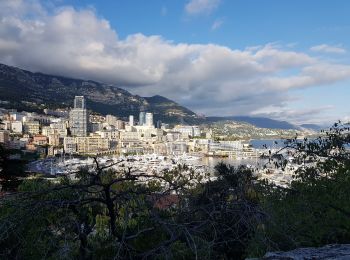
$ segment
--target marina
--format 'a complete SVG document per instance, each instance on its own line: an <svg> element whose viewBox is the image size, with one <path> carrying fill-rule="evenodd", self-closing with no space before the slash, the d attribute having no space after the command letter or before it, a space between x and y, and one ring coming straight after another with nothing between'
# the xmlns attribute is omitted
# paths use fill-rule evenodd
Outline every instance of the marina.
<svg viewBox="0 0 350 260"><path fill-rule="evenodd" d="M180 165L186 165L197 171L207 171L207 166L201 164L201 157L189 156L185 154L180 156L165 156L154 154L150 154L148 155L136 155L112 157L100 157L97 159L99 166L103 167L111 165L112 169L120 171L128 169L134 170L140 172L150 173L154 172L159 173L165 171L169 171ZM83 168L93 168L97 165L92 157L81 157L79 158L70 158L66 159L62 158L49 158L32 162L28 166L28 171L34 173L41 173L45 175L58 176L63 174L68 175L73 174Z"/></svg>
<svg viewBox="0 0 350 260"><path fill-rule="evenodd" d="M283 171L272 164L269 164L267 159L259 158L246 158L238 159L230 157L209 157L187 154L166 156L154 154L148 154L146 155L112 156L97 157L97 161L100 167L110 166L110 168L118 172L123 172L127 171L150 174L161 174L167 171L171 171L180 166L186 165L190 170L203 175L209 174L212 178L216 178L215 166L219 163L223 163L231 165L235 167L244 166L252 170L253 173L261 179L266 179L280 186L287 186L292 180L293 173L299 167L293 163L293 161L291 157ZM79 157L63 156L61 157L47 158L31 162L27 167L27 172L42 174L49 178L53 178L65 175L75 179L75 174L82 169L87 169L92 170L96 168L96 163L93 157Z"/></svg>

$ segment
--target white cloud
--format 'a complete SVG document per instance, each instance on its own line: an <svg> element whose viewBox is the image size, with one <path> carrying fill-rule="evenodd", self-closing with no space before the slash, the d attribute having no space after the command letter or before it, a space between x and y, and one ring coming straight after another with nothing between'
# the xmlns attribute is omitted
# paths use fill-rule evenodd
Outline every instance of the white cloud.
<svg viewBox="0 0 350 260"><path fill-rule="evenodd" d="M215 30L219 28L223 25L224 21L222 18L218 18L220 19L216 19L213 23L211 27L211 30Z"/></svg>
<svg viewBox="0 0 350 260"><path fill-rule="evenodd" d="M269 106L264 107L252 112L252 115L260 117L264 117L273 118L280 120L288 120L288 121L298 125L307 123L314 124L322 124L326 125L331 123L334 121L334 117L330 116L332 111L335 107L331 105L327 105L318 107L310 108L288 109L284 107L280 106L269 105Z"/></svg>
<svg viewBox="0 0 350 260"><path fill-rule="evenodd" d="M284 107L291 98L291 90L328 85L350 78L350 65L330 63L302 52L298 52L273 44L245 48L241 50L213 44L199 44L173 43L159 36L146 36L142 34L133 34L124 39L119 38L116 31L111 28L109 22L96 16L94 10L86 9L79 10L69 7L61 7L49 12L36 2L34 7L18 0L15 6L12 1L0 2L0 62L34 71L95 80L117 85L137 94L147 96L158 94L171 98L199 113L210 115L247 115L267 106Z"/></svg>
<svg viewBox="0 0 350 260"><path fill-rule="evenodd" d="M188 14L192 15L203 14L209 14L214 10L217 8L220 3L220 0L190 0L185 6L185 10Z"/></svg>
<svg viewBox="0 0 350 260"><path fill-rule="evenodd" d="M346 50L340 46L339 45L335 46L333 46L325 44L321 44L321 45L314 46L309 49L312 51L317 52L332 53L337 54L341 54L346 53Z"/></svg>

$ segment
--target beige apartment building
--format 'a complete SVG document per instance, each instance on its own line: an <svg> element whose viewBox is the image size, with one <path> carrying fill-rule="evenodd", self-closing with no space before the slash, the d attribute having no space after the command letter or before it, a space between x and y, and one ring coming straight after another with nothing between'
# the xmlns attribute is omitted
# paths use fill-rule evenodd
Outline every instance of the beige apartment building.
<svg viewBox="0 0 350 260"><path fill-rule="evenodd" d="M24 124L24 133L35 135L35 134L39 134L40 130L40 125L39 121L26 121Z"/></svg>
<svg viewBox="0 0 350 260"><path fill-rule="evenodd" d="M49 143L49 145L54 146L59 146L60 144L60 136L55 130L54 133L48 135Z"/></svg>
<svg viewBox="0 0 350 260"><path fill-rule="evenodd" d="M0 130L0 143L8 143L9 141L9 132L5 130Z"/></svg>
<svg viewBox="0 0 350 260"><path fill-rule="evenodd" d="M45 145L49 142L46 142L49 140L47 140L48 138L47 137L43 135L37 134L38 135L34 135L33 138L33 144L38 145Z"/></svg>
<svg viewBox="0 0 350 260"><path fill-rule="evenodd" d="M103 138L99 135L95 134L90 135L92 136L84 137L76 137L75 140L76 145L77 149L77 152L83 154L95 154L99 152L108 150L109 148L109 140L105 138Z"/></svg>

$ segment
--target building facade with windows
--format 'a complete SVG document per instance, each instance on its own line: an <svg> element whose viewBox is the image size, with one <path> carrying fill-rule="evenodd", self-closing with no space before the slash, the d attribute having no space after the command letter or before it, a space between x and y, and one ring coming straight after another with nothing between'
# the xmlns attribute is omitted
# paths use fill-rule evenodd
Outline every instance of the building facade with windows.
<svg viewBox="0 0 350 260"><path fill-rule="evenodd" d="M88 130L88 113L86 107L86 102L84 97L82 96L76 96L74 100L74 108L70 111L69 118L70 127L71 133L74 136L87 136Z"/></svg>

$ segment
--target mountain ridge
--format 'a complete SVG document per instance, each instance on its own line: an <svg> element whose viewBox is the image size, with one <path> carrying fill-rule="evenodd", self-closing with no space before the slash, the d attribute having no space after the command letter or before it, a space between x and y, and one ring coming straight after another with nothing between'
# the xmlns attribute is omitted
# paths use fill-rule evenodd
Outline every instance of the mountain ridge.
<svg viewBox="0 0 350 260"><path fill-rule="evenodd" d="M148 111L154 113L154 119L167 123L200 124L204 124L228 120L249 123L261 128L291 129L295 130L301 128L288 122L261 117L237 116L227 116L223 117L215 116L208 117L198 116L196 113L174 101L162 96L157 95L150 97L142 97L138 95L134 95L126 90L116 86L91 80L77 79L64 76L59 76L46 74L39 72L33 72L0 63L0 100L5 101L9 101L9 107L25 110L26 109L31 109L36 112L45 107L56 108L60 108L72 106L75 95L83 95L86 97L89 109L102 114L112 114L122 118L127 118L128 115L134 115L137 119L139 111ZM313 129L318 128L314 124Z"/></svg>
<svg viewBox="0 0 350 260"><path fill-rule="evenodd" d="M85 95L89 108L101 114L112 114L124 118L130 114L137 116L140 110L153 112L155 120L161 120L165 122L175 123L180 121L180 119L190 124L196 123L200 123L204 120L199 117L192 111L167 98L159 96L149 97L140 97L118 87L90 80L76 79L60 76L46 74L38 72L32 72L3 64L0 64L0 99L8 101L15 107L24 106L23 102L35 103L50 107L65 107L72 106L75 95Z"/></svg>
<svg viewBox="0 0 350 260"><path fill-rule="evenodd" d="M224 117L207 117L208 122L213 122L230 120L240 122L244 122L249 123L257 127L263 128L280 129L289 129L298 130L301 128L298 126L290 123L286 121L284 121L276 120L264 117L239 116L228 116Z"/></svg>

